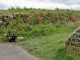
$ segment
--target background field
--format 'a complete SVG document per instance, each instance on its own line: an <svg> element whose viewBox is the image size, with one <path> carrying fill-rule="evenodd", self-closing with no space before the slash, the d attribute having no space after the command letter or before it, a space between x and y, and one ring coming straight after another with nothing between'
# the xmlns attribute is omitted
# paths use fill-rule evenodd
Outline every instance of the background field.
<svg viewBox="0 0 80 60"><path fill-rule="evenodd" d="M18 36L24 37L24 39L20 40L16 40L16 44L20 45L21 46L29 52L34 55L38 57L42 60L80 60L79 56L73 55L74 54L69 54L66 52L65 51L64 46L65 48L65 43L67 40L67 39L72 32L77 28L80 26L80 11L68 10L58 10L60 9L52 10L47 10L43 9L45 10L37 9L28 9L26 8L22 9L18 8L16 9L12 8L8 10L2 10L0 11L0 15L8 14L12 14L17 16L13 19L10 19L6 22L5 23L9 22L9 24L7 26L3 27L3 25L1 25L0 30L0 41L4 41L5 37L4 36L5 33L7 33L7 31L10 31Z"/></svg>

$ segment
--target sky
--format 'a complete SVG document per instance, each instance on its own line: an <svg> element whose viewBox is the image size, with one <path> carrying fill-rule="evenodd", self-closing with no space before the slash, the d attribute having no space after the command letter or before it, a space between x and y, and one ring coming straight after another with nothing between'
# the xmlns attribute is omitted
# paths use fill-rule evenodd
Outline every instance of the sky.
<svg viewBox="0 0 80 60"><path fill-rule="evenodd" d="M64 9L72 9L70 8L75 9L79 9L80 7L80 0L0 0L0 9L7 9L13 7L17 8L15 7L25 8L23 7L30 8L35 8L48 9L53 9L57 8Z"/></svg>

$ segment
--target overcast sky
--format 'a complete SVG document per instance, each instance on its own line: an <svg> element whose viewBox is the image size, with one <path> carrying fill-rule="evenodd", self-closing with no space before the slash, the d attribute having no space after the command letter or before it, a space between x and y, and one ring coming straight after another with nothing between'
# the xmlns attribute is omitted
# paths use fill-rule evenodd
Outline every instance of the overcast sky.
<svg viewBox="0 0 80 60"><path fill-rule="evenodd" d="M7 9L11 7L19 7L24 8L22 7L33 8L41 8L50 9L55 9L56 8L67 9L65 8L70 9L71 8L76 9L80 8L80 0L0 0L0 9Z"/></svg>

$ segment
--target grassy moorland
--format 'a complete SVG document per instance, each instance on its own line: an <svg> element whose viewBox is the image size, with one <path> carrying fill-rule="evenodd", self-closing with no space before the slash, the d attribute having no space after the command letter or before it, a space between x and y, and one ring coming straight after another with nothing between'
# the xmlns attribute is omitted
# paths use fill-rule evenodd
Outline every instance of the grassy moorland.
<svg viewBox="0 0 80 60"><path fill-rule="evenodd" d="M12 8L12 9L1 11L0 10L0 15L7 14L12 14L17 17L13 18L15 19L10 19L5 22L5 24L9 23L8 25L4 26L0 24L1 25L0 28L0 41L5 41L5 39L4 34L8 31L10 31L18 36L24 37L24 39L20 40L16 40L16 44L20 45L21 46L29 52L34 55L38 57L42 60L80 60L79 56L74 55L66 53L64 49L65 43L67 41L67 37L79 26L80 26L80 21L79 23L80 17L80 11L68 10L47 10L43 9L45 10L37 9L25 9L27 8L22 9L18 8L16 9Z"/></svg>
<svg viewBox="0 0 80 60"><path fill-rule="evenodd" d="M67 38L74 30L75 28L76 30L77 26L71 26L71 25L67 27L59 27L61 28L57 27L59 28L54 28L52 27L54 32L50 35L42 36L40 36L28 39L26 37L26 40L20 41L15 42L24 48L32 54L39 57L44 60L79 60L80 59L79 57L75 56L75 59L74 56L66 53L64 49L65 43L67 39ZM77 59L78 57L79 59Z"/></svg>

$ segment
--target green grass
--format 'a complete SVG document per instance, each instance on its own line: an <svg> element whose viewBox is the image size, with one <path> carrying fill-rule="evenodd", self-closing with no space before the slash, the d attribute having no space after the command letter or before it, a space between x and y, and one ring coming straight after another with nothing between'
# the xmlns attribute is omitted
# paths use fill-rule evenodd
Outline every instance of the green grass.
<svg viewBox="0 0 80 60"><path fill-rule="evenodd" d="M22 41L18 41L15 43L21 46L29 52L34 55L37 56L42 60L79 60L80 59L77 55L77 57L73 55L66 53L64 49L65 43L66 42L68 37L74 30L75 29L78 27L75 25L69 25L71 26L62 27L58 27L55 29L54 27L53 32L53 34L44 36L40 36L28 39Z"/></svg>
<svg viewBox="0 0 80 60"><path fill-rule="evenodd" d="M30 39L25 41L19 42L17 43L20 44L22 46L31 53L36 55L37 56L38 56L45 59L46 60L53 60L54 59L55 60L55 58L57 55L58 51L57 50L64 47L64 44L66 40L66 37L70 34L55 34L51 36L47 36L36 38ZM59 56L58 55L58 57L59 57ZM62 58L61 57L61 59L62 59ZM64 58L63 57L63 59L64 59Z"/></svg>

